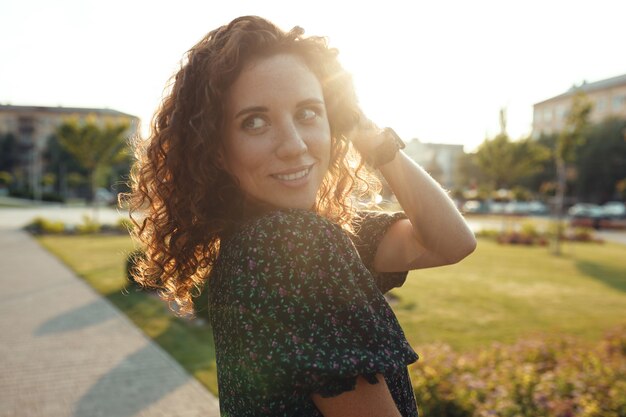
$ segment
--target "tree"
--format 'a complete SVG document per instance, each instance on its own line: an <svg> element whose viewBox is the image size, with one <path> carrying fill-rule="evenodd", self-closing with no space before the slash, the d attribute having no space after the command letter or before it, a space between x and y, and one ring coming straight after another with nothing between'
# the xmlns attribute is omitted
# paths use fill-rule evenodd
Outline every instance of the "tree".
<svg viewBox="0 0 626 417"><path fill-rule="evenodd" d="M476 163L485 176L490 179L496 189L516 186L518 181L535 173L542 169L542 162L550 157L548 149L529 138L525 138L517 141L511 141L506 131L506 116L503 108L500 115L501 132L492 139L486 139L479 147L475 155Z"/></svg>
<svg viewBox="0 0 626 417"><path fill-rule="evenodd" d="M56 131L56 137L65 150L72 155L79 164L86 170L90 187L90 194L89 199L95 204L95 194L97 187L98 174L127 158L129 154L125 133L129 127L127 123L105 123L102 127L93 119L88 119L82 123L75 119L70 119L61 124Z"/></svg>
<svg viewBox="0 0 626 417"><path fill-rule="evenodd" d="M563 215L564 201L566 190L567 173L568 165L574 162L578 148L585 142L585 134L589 124L589 116L593 107L584 93L580 92L573 97L570 109L566 116L564 126L557 138L556 148L554 153L557 171L557 191L556 193L557 229L555 244L555 254L559 255L561 252L560 248L561 232L561 219Z"/></svg>
<svg viewBox="0 0 626 417"><path fill-rule="evenodd" d="M584 201L603 203L609 200L622 198L618 186L619 181L626 178L626 120L620 119L608 119L589 128L586 141L578 150L576 157L577 180L575 189L577 197Z"/></svg>

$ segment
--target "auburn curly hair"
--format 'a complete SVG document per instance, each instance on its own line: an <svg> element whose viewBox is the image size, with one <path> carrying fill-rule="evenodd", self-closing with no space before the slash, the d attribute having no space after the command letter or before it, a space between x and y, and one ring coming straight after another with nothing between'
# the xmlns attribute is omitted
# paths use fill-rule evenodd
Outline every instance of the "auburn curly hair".
<svg viewBox="0 0 626 417"><path fill-rule="evenodd" d="M304 31L298 26L286 33L267 20L254 16L244 16L209 33L187 52L180 69L170 80L169 89L152 120L150 137L146 140L137 140L134 145L136 161L131 171L131 192L125 197L135 227L131 234L144 245L145 256L139 258L134 271L136 281L146 286L159 289L159 294L182 314L193 313L192 298L199 294L219 253L220 239L244 218L244 197L237 184L237 180L222 168L218 157L224 145L223 134L226 96L245 64L252 60L281 53L297 55L315 75L321 84L331 131L331 154L329 168L317 194L315 211L349 230L355 213L354 196L371 195L379 191L379 185L349 143L347 136L360 120L360 113L351 77L337 61L338 50L328 47L325 37L303 37Z"/></svg>

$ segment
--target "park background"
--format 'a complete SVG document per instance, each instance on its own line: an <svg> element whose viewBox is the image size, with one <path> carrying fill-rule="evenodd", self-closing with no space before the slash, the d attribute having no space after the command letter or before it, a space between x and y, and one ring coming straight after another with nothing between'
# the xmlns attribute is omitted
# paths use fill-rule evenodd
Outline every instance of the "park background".
<svg viewBox="0 0 626 417"><path fill-rule="evenodd" d="M415 158L449 189L480 239L476 253L458 265L411 273L405 285L387 296L421 360L410 369L419 406L425 416L626 416L626 274L623 217L602 214L601 204L626 200L626 115L626 93L617 114L597 122L592 116L599 108L588 87L606 79L621 80L626 73L626 56L622 53L625 6L616 1L582 2L387 2L383 5L319 2L289 7L281 2L197 3L63 1L59 2L11 1L0 4L6 23L0 29L0 51L6 64L0 68L0 107L7 112L51 110L51 132L37 145L19 144L21 132L0 131L0 226L4 231L28 226L42 244L130 319L212 393L218 395L211 334L201 311L196 319L177 318L150 292L136 289L126 278L126 261L136 248L126 235L125 213L109 206L116 194L123 191L132 159L126 145L129 135L147 137L150 117L184 52L211 29L241 14L260 14L288 29L297 24L309 34L326 34L354 78L363 107L378 124L392 126L408 141ZM568 106L553 116L562 118L560 129L539 133L532 125L545 114L532 106L565 93ZM568 216L566 208L582 203L598 204L577 215ZM382 206L394 209L392 196L383 194ZM439 157L449 154L456 156L450 164ZM94 142L82 148L89 133Z"/></svg>

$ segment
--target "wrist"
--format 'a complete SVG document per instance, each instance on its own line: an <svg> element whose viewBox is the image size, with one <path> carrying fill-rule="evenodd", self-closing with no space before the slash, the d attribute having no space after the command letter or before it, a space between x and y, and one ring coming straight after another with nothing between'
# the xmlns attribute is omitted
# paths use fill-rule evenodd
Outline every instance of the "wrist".
<svg viewBox="0 0 626 417"><path fill-rule="evenodd" d="M392 128L386 128L377 134L372 146L365 153L361 152L363 158L366 164L375 169L377 169L386 164L394 160L399 151L405 148L405 144Z"/></svg>

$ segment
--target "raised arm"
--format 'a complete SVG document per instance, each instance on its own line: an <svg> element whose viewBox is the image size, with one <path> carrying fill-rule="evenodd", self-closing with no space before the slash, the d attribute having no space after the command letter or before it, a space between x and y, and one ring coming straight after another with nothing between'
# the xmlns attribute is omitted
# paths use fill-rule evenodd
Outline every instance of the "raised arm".
<svg viewBox="0 0 626 417"><path fill-rule="evenodd" d="M379 272L398 271L425 268L455 263L472 253L476 246L476 238L444 189L422 168L400 150L393 159L379 166L380 171L396 196L408 219L399 221L390 228L381 241L374 260L374 268ZM381 130L371 123L365 122L353 135L353 144L362 155L372 155L384 140Z"/></svg>

